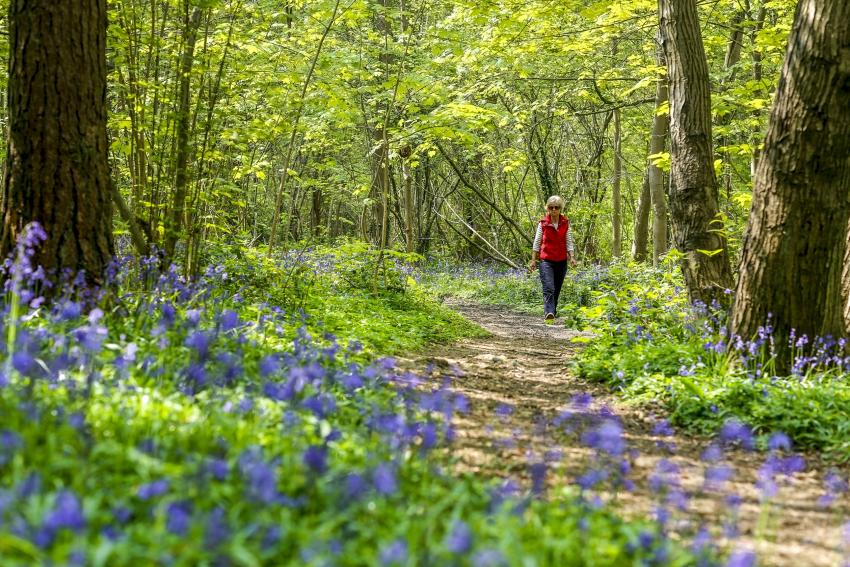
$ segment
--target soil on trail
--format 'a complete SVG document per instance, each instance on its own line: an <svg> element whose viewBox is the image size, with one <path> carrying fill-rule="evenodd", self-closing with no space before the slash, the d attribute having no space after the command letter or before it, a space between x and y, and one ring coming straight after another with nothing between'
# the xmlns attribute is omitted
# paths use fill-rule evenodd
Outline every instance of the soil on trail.
<svg viewBox="0 0 850 567"><path fill-rule="evenodd" d="M453 375L452 386L469 399L470 411L455 418L456 440L453 446L459 470L528 482L530 464L547 462L546 489L574 481L589 468L594 451L582 446L577 436L564 433L558 418L566 409L575 412L576 395L592 394L594 412L611 410L621 421L631 460L628 478L635 483L633 490L618 493L617 505L626 517L651 517L660 501L650 479L661 471L676 469L667 478L688 497L685 511L672 513L670 524L674 533L691 534L704 525L724 548L744 548L756 551L761 566L838 566L847 558L842 547L841 526L850 510L844 493L830 507L817 503L824 494L824 478L829 470L812 455L805 455L806 468L803 472L777 478L778 492L770 501L768 512L760 500L759 473L768 455L739 450L727 451L722 463L709 463L701 456L712 440L677 434L661 437L653 434L653 429L663 416L627 405L604 388L579 379L570 371L569 364L582 343L574 340L583 333L565 328L560 321L548 326L542 318L501 308L451 300L446 304L486 329L491 335L437 348L414 362L418 366L431 368L433 376ZM706 468L721 475L727 463L735 473L721 488L706 490ZM732 539L723 535L732 524L740 535Z"/></svg>

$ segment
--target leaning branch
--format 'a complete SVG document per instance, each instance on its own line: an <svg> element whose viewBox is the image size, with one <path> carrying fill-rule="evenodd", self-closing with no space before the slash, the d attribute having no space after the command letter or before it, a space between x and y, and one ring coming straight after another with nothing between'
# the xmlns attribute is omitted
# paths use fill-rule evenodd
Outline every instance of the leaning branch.
<svg viewBox="0 0 850 567"><path fill-rule="evenodd" d="M491 258L518 270L523 269L511 260L501 252L478 232L475 228L470 225L446 202L449 209L468 230L490 248L491 252L483 248L452 225L452 223L437 211L434 212L443 219L450 228L465 239L469 243L473 245Z"/></svg>
<svg viewBox="0 0 850 567"><path fill-rule="evenodd" d="M519 233L522 238L530 245L533 244L533 240L516 224L516 222L507 215L492 201L467 180L458 167L439 142L435 142L436 146L459 178L462 184L471 190L483 201L499 214L500 217Z"/></svg>

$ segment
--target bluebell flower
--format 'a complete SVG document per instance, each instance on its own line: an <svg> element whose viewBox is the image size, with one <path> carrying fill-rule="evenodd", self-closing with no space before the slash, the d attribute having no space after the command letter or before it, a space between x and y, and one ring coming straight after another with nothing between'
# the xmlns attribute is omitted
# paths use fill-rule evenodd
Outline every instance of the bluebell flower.
<svg viewBox="0 0 850 567"><path fill-rule="evenodd" d="M600 483L607 479L609 473L603 469L591 469L579 477L576 482L584 490L590 490Z"/></svg>
<svg viewBox="0 0 850 567"><path fill-rule="evenodd" d="M277 372L280 366L279 359L276 355L270 355L262 358L259 363L259 368L261 376L265 378Z"/></svg>
<svg viewBox="0 0 850 567"><path fill-rule="evenodd" d="M495 411L496 415L502 418L505 418L513 414L514 408L510 405L502 403L498 405Z"/></svg>
<svg viewBox="0 0 850 567"><path fill-rule="evenodd" d="M186 339L184 343L187 346L195 350L201 360L205 360L208 356L211 342L211 337L203 331L193 331Z"/></svg>
<svg viewBox="0 0 850 567"><path fill-rule="evenodd" d="M725 421L720 432L720 438L723 442L731 444L738 443L745 449L750 450L754 449L754 437L751 429L740 421L734 418Z"/></svg>
<svg viewBox="0 0 850 567"><path fill-rule="evenodd" d="M10 454L23 446L23 441L20 435L13 431L9 430L2 430L0 433L0 448Z"/></svg>
<svg viewBox="0 0 850 567"><path fill-rule="evenodd" d="M208 547L213 548L219 545L229 538L230 534L230 530L225 511L222 507L218 506L211 511L207 520L205 542Z"/></svg>
<svg viewBox="0 0 850 567"><path fill-rule="evenodd" d="M50 546L59 530L66 529L79 533L85 529L86 521L80 501L74 493L69 490L64 490L57 494L52 509L45 518L35 537L36 544L43 548Z"/></svg>
<svg viewBox="0 0 850 567"><path fill-rule="evenodd" d="M545 488L545 482L548 468L545 462L538 462L530 465L529 469L532 482L531 492L536 496L541 496Z"/></svg>
<svg viewBox="0 0 850 567"><path fill-rule="evenodd" d="M407 542L403 539L399 538L382 548L379 554L379 561L382 566L403 565L407 560L408 554L408 549Z"/></svg>
<svg viewBox="0 0 850 567"><path fill-rule="evenodd" d="M229 473L229 466L227 460L215 458L210 458L207 462L206 469L215 479L221 481L226 480Z"/></svg>
<svg viewBox="0 0 850 567"><path fill-rule="evenodd" d="M200 323L201 315L200 310L196 309L190 309L186 311L186 319L187 325L191 328L196 327Z"/></svg>
<svg viewBox="0 0 850 567"><path fill-rule="evenodd" d="M142 500L149 500L161 496L166 493L167 493L170 487L169 482L165 479L161 479L141 485L137 491L137 496Z"/></svg>
<svg viewBox="0 0 850 567"><path fill-rule="evenodd" d="M720 461L724 455L723 450L718 444L712 443L702 452L701 457L702 460L707 462L714 463Z"/></svg>
<svg viewBox="0 0 850 567"><path fill-rule="evenodd" d="M466 522L457 519L453 524L447 536L445 544L447 549L454 554L463 554L467 553L472 549L473 537L472 531Z"/></svg>
<svg viewBox="0 0 850 567"><path fill-rule="evenodd" d="M311 445L305 451L303 457L303 461L308 468L315 473L322 474L327 470L327 448L322 445Z"/></svg>
<svg viewBox="0 0 850 567"><path fill-rule="evenodd" d="M727 465L721 464L719 465L709 466L704 471L704 485L707 490L712 490L717 491L722 489L723 485L731 479L734 475L733 469Z"/></svg>
<svg viewBox="0 0 850 567"><path fill-rule="evenodd" d="M20 499L24 500L41 491L42 483L42 476L37 472L30 472L17 487L17 492Z"/></svg>
<svg viewBox="0 0 850 567"><path fill-rule="evenodd" d="M612 456L619 456L625 451L626 445L623 436L623 429L619 422L610 419L605 421L597 427L584 432L582 436L582 441L585 445Z"/></svg>
<svg viewBox="0 0 850 567"><path fill-rule="evenodd" d="M745 549L738 549L733 552L726 563L726 567L755 567L756 563L756 555L753 551Z"/></svg>
<svg viewBox="0 0 850 567"><path fill-rule="evenodd" d="M82 307L80 303L74 301L66 300L61 303L58 312L58 321L70 321L78 319L82 313Z"/></svg>
<svg viewBox="0 0 850 567"><path fill-rule="evenodd" d="M369 485L363 475L356 473L349 473L345 478L345 486L344 488L347 499L352 501L360 499L366 492L369 489Z"/></svg>
<svg viewBox="0 0 850 567"><path fill-rule="evenodd" d="M171 533L175 535L181 536L185 535L189 528L191 522L192 508L191 503L187 501L170 502L166 509L166 529Z"/></svg>
<svg viewBox="0 0 850 567"><path fill-rule="evenodd" d="M773 451L782 450L789 451L791 448L791 440L785 433L781 432L774 432L770 437L768 441L768 448Z"/></svg>
<svg viewBox="0 0 850 567"><path fill-rule="evenodd" d="M101 535L106 539L112 542L117 541L121 536L121 531L116 527L110 524L111 525L106 525L101 528Z"/></svg>
<svg viewBox="0 0 850 567"><path fill-rule="evenodd" d="M124 506L117 506L112 510L112 514L116 521L123 525L127 523L132 517L132 510Z"/></svg>
<svg viewBox="0 0 850 567"><path fill-rule="evenodd" d="M267 528L262 540L262 548L266 551L277 546L282 537L282 528L278 525L272 525Z"/></svg>
<svg viewBox="0 0 850 567"><path fill-rule="evenodd" d="M503 567L509 564L508 563L503 554L499 551L495 549L482 549L473 554L471 561L473 567Z"/></svg>
<svg viewBox="0 0 850 567"><path fill-rule="evenodd" d="M571 407L576 411L584 411L588 409L592 403L593 399L589 393L580 393L572 396L570 403Z"/></svg>
<svg viewBox="0 0 850 567"><path fill-rule="evenodd" d="M239 468L247 483L247 494L251 500L262 503L270 503L276 501L279 495L277 487L277 473L274 467L265 461L259 448L254 447L246 450L239 458Z"/></svg>
<svg viewBox="0 0 850 567"><path fill-rule="evenodd" d="M166 302L160 305L161 320L164 326L168 328L172 326L175 320L176 316L176 309L170 302Z"/></svg>
<svg viewBox="0 0 850 567"><path fill-rule="evenodd" d="M26 351L15 351L12 356L12 367L23 376L28 377L32 377L35 373L38 367L34 357Z"/></svg>
<svg viewBox="0 0 850 567"><path fill-rule="evenodd" d="M239 316L235 311L231 310L227 310L220 314L219 323L223 332L229 331L239 326L240 322Z"/></svg>
<svg viewBox="0 0 850 567"><path fill-rule="evenodd" d="M377 465L373 473L373 481L375 489L379 494L386 495L394 494L397 490L398 486L394 469L390 464L382 462Z"/></svg>

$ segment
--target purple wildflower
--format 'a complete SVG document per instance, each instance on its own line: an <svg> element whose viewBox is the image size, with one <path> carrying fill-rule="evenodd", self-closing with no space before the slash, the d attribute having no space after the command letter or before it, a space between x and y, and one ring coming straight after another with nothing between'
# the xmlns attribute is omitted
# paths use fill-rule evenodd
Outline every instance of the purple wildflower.
<svg viewBox="0 0 850 567"><path fill-rule="evenodd" d="M387 545L381 550L379 556L381 566L387 566L403 564L407 561L408 553L408 549L407 542L403 539L399 538Z"/></svg>
<svg viewBox="0 0 850 567"><path fill-rule="evenodd" d="M327 448L322 445L310 445L305 451L303 457L304 464L312 471L319 474L324 473L327 469Z"/></svg>
<svg viewBox="0 0 850 567"><path fill-rule="evenodd" d="M453 523L450 531L446 539L446 548L451 552L455 554L464 554L470 551L472 544L473 534L468 524L461 520L458 520Z"/></svg>
<svg viewBox="0 0 850 567"><path fill-rule="evenodd" d="M86 522L80 501L74 493L68 490L64 490L57 495L54 504L53 510L47 517L44 522L44 527L54 532L60 529L66 528L78 532L82 531L86 526Z"/></svg>
<svg viewBox="0 0 850 567"><path fill-rule="evenodd" d="M394 469L390 464L382 462L377 465L373 474L373 480L376 491L380 494L385 495L390 495L396 492L398 486Z"/></svg>
<svg viewBox="0 0 850 567"><path fill-rule="evenodd" d="M230 534L230 529L227 521L226 514L223 508L219 506L213 509L210 513L207 521L205 542L208 547L212 548L216 547L226 540Z"/></svg>
<svg viewBox="0 0 850 567"><path fill-rule="evenodd" d="M752 550L742 549L738 549L733 552L726 563L726 567L755 567L756 563L756 555Z"/></svg>
<svg viewBox="0 0 850 567"><path fill-rule="evenodd" d="M184 501L170 503L166 509L166 529L171 533L180 536L185 535L191 523L191 503Z"/></svg>
<svg viewBox="0 0 850 567"><path fill-rule="evenodd" d="M155 481L141 485L137 491L137 496L143 501L163 495L169 490L169 482L163 478Z"/></svg>

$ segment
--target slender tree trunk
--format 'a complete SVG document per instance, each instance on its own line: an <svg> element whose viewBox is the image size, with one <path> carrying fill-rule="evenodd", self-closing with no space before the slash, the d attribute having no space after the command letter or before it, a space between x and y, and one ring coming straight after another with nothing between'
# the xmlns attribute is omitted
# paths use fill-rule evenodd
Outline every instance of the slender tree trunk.
<svg viewBox="0 0 850 567"><path fill-rule="evenodd" d="M745 10L740 10L735 13L730 24L730 34L724 61L724 67L725 75L722 80L720 88L721 92L727 91L730 85L734 80L741 56L743 36L743 30L742 23L746 14ZM728 149L731 140L729 134L724 134L719 141L722 154L722 185L725 190L727 199L731 199L733 177L732 156ZM729 112L722 116L718 117L717 126L726 128L734 116Z"/></svg>
<svg viewBox="0 0 850 567"><path fill-rule="evenodd" d="M752 337L771 315L780 371L788 371L790 356L787 341L793 330L799 336L844 336L841 283L850 214L850 42L850 4L844 0L802 0L798 5L765 142L755 181L752 207L740 265L740 272L731 324L731 331L746 338Z"/></svg>
<svg viewBox="0 0 850 567"><path fill-rule="evenodd" d="M176 129L176 148L175 185L170 215L165 230L165 243L164 250L167 262L174 258L174 252L183 222L185 204L187 192L187 171L189 151L190 113L190 97L191 73L194 60L194 50L199 26L201 19L201 12L200 8L194 8L189 16L189 6L187 1L184 28L185 45L181 58L179 84L178 118Z"/></svg>
<svg viewBox="0 0 850 567"><path fill-rule="evenodd" d="M665 189L663 171L654 163L651 157L648 167L648 177L653 213L652 239L653 243L653 265L658 266L660 259L668 251L668 216L667 197ZM662 107L668 103L668 94L667 81L662 79L657 81L656 88L655 112L650 140L650 156L656 156L665 151L666 141L670 126L670 112L661 112ZM666 67L666 59L664 55L663 48L659 45L656 51L657 60L660 67Z"/></svg>
<svg viewBox="0 0 850 567"><path fill-rule="evenodd" d="M0 255L8 255L25 225L33 221L41 222L49 238L38 250L34 261L54 276L67 269L74 273L84 269L88 282L100 284L105 269L113 254L112 227L112 194L109 175L106 124L106 0L81 0L58 2L54 0L12 0L9 9L9 133L3 195L0 205L3 221Z"/></svg>
<svg viewBox="0 0 850 567"><path fill-rule="evenodd" d="M752 51L752 78L755 84L758 85L763 81L762 72L762 53L755 46L756 36L763 26L766 15L766 10L763 4L759 8L751 36L754 47ZM753 153L750 164L750 169L751 177L755 179L759 159L761 150L758 143L753 143ZM761 141L761 131L758 125L761 122L757 119L753 128L753 133L754 137ZM757 88L753 93L753 97L759 97L763 95L763 89ZM754 110L753 115L758 118L761 112L760 110Z"/></svg>
<svg viewBox="0 0 850 567"><path fill-rule="evenodd" d="M613 167L612 202L613 216L612 220L613 230L613 235L612 254L615 259L619 259L622 255L622 214L621 191L622 165L621 152L621 127L620 112L618 108L613 111L614 136L613 141Z"/></svg>
<svg viewBox="0 0 850 567"><path fill-rule="evenodd" d="M635 211L634 238L632 246L632 259L637 262L645 262L648 256L649 224L651 205L651 197L647 166L647 173L643 178L637 205Z"/></svg>
<svg viewBox="0 0 850 567"><path fill-rule="evenodd" d="M659 0L664 51L666 56L670 90L671 148L672 173L675 190L671 192L670 199L675 245L683 256L681 265L690 300L709 303L715 300L726 303L728 296L723 292L733 286L733 282L726 240L721 230L723 226L719 216L717 182L713 164L709 78L695 0Z"/></svg>
<svg viewBox="0 0 850 567"><path fill-rule="evenodd" d="M414 179L409 165L405 156L402 156L402 173L404 185L405 234L406 246L406 252L414 252L416 249L416 244L414 236L415 232L415 217L414 204L413 183Z"/></svg>

